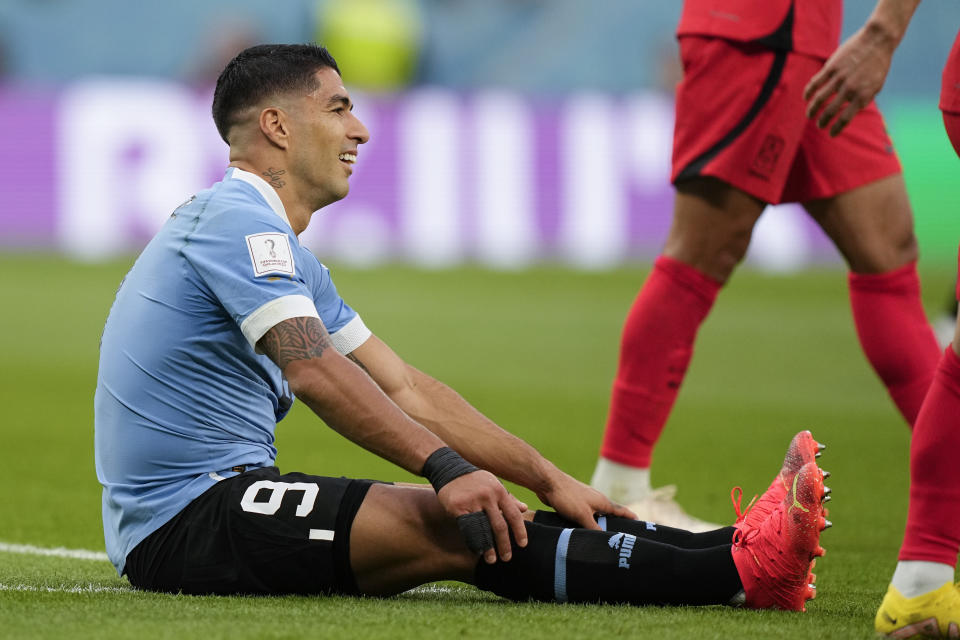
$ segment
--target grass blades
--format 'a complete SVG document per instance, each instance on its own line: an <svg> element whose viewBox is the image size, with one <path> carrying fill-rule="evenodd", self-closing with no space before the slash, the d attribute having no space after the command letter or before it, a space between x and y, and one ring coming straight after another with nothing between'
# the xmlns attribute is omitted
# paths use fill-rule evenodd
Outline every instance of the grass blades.
<svg viewBox="0 0 960 640"><path fill-rule="evenodd" d="M827 268L784 277L738 272L703 327L689 374L654 458L654 485L678 483L680 502L695 515L714 521L732 521L729 488L739 484L749 496L764 489L777 471L790 436L807 427L829 447L819 462L832 473L831 529L822 538L828 554L817 563L819 593L806 614L743 611L719 607L679 608L514 604L456 583L425 587L392 599L188 597L135 592L106 562L0 552L0 638L121 637L287 638L312 637L388 638L644 636L662 638L873 638L872 618L894 567L906 513L909 432L856 344L842 270ZM395 266L358 271L333 266L333 275L343 297L360 312L368 326L411 363L451 385L494 420L524 438L574 476L589 480L599 446L624 316L647 272L639 267L593 274L546 266L514 274L479 270L425 271ZM100 331L115 290L132 260L90 266L47 256L0 254L0 287L7 302L0 317L0 439L3 443L5 488L0 493L0 543L103 550L99 489L94 472L92 403ZM402 480L412 477L340 438L299 404L277 430L281 470ZM921 272L930 315L938 313L952 286L952 266ZM517 490L521 498L537 505L529 491Z"/></svg>

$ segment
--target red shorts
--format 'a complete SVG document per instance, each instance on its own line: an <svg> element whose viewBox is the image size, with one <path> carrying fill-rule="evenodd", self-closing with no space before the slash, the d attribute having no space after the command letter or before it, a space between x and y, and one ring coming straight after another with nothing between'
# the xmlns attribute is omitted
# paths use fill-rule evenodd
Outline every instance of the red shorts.
<svg viewBox="0 0 960 640"><path fill-rule="evenodd" d="M803 202L833 196L902 171L881 116L874 102L860 112L837 138L832 138L806 117L802 92L807 82L822 67L822 59L716 38L686 36L679 38L685 77L677 88L672 180L676 183L698 176L714 176L768 203Z"/></svg>

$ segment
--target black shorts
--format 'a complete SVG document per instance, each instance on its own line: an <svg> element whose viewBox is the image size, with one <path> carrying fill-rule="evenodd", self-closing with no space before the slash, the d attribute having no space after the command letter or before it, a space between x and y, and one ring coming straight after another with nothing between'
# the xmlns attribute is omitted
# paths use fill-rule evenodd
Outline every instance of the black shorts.
<svg viewBox="0 0 960 640"><path fill-rule="evenodd" d="M373 481L315 476L299 473L280 474L276 466L251 470L219 482L196 499L171 520L148 536L128 554L125 571L132 585L145 590L194 594L321 594L334 593L357 594L357 589L349 561L349 539L352 522Z"/></svg>

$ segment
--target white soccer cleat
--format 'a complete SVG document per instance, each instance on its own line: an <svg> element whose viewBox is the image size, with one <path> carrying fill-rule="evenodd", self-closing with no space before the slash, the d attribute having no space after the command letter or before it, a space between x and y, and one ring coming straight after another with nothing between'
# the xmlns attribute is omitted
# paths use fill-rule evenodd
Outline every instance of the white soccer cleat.
<svg viewBox="0 0 960 640"><path fill-rule="evenodd" d="M687 513L678 503L675 499L677 489L675 485L668 485L654 489L644 498L626 505L630 509L637 515L640 520L697 533L718 529L724 526L699 519Z"/></svg>

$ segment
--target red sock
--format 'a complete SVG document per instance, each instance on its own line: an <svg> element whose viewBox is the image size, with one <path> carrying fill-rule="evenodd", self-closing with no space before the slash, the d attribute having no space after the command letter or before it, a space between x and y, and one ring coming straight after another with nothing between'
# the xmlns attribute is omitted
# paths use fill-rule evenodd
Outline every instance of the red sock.
<svg viewBox="0 0 960 640"><path fill-rule="evenodd" d="M918 560L943 563L955 566L960 545L960 467L955 460L960 448L960 362L952 347L948 347L941 360L912 434L910 454L911 483L907 525L898 560Z"/></svg>
<svg viewBox="0 0 960 640"><path fill-rule="evenodd" d="M697 331L711 309L721 284L687 265L661 255L654 263L654 268L628 313L622 337L617 375L613 385L611 405L601 452L603 457L618 463L645 468L650 466L651 454L672 408L691 357Z"/></svg>
<svg viewBox="0 0 960 640"><path fill-rule="evenodd" d="M854 320L861 345L869 361L883 382L896 405L909 424L913 425L934 374L940 350L934 334L926 318L920 299L920 286L914 261L900 268L883 274L862 274L850 273L848 281Z"/></svg>

